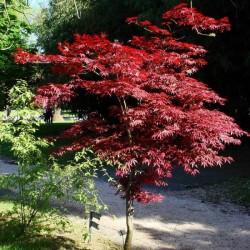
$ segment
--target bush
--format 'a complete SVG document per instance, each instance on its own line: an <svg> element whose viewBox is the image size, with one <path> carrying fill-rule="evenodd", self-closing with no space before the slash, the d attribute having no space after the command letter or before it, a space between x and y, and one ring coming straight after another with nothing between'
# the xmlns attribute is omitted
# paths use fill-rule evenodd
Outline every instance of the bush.
<svg viewBox="0 0 250 250"><path fill-rule="evenodd" d="M52 201L56 199L62 204L67 200L72 200L83 204L86 210L91 208L98 211L99 206L97 196L93 179L97 176L97 166L100 166L100 160L94 156L90 149L86 149L76 154L74 162L67 164L63 166L58 164L54 158L43 154L43 149L49 147L50 143L44 139L34 136L39 126L39 122L30 115L31 113L36 116L35 112L31 112L32 106L32 94L28 89L26 82L21 81L10 90L10 95L11 105L17 110L19 118L11 122L0 122L0 141L10 145L10 149L17 160L18 166L16 174L9 174L0 176L0 188L5 188L10 189L16 192L16 199L14 199L12 222L20 228L19 233L21 235L27 231L31 224L35 224L39 225L39 221L52 209ZM25 118L29 114L29 119Z"/></svg>

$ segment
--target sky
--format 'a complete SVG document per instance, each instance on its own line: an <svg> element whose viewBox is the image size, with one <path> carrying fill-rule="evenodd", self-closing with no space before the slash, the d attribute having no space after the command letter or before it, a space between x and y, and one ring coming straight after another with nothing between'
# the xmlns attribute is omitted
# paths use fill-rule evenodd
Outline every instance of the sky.
<svg viewBox="0 0 250 250"><path fill-rule="evenodd" d="M46 7L47 3L48 5L48 0L30 0L30 6L35 9L40 9L42 7Z"/></svg>
<svg viewBox="0 0 250 250"><path fill-rule="evenodd" d="M35 10L34 13L39 13L42 7L46 7L46 4L47 6L49 0L29 0L30 7L34 9ZM33 32L28 39L28 41L32 44L36 43L37 37Z"/></svg>

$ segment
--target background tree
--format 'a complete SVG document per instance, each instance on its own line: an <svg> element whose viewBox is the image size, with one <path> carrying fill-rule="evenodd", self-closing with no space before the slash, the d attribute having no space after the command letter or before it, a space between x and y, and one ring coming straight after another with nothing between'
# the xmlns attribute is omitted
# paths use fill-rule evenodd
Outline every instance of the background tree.
<svg viewBox="0 0 250 250"><path fill-rule="evenodd" d="M28 44L27 37L31 34L32 30L32 26L28 21L29 13L29 8L24 0L1 0L0 3L0 85L1 89L0 96L0 109L6 104L7 98L7 94L10 88L16 83L16 79L24 79L29 80L32 75L32 67L27 65L22 67L17 67L16 63L14 65L12 53L19 47L28 48Z"/></svg>
<svg viewBox="0 0 250 250"><path fill-rule="evenodd" d="M128 18L127 21L148 32L146 36L133 36L128 45L122 43L118 41L112 42L107 39L105 35L75 35L75 41L71 44L67 42L58 45L61 55L36 55L20 50L16 53L16 63L51 63L53 73L71 75L71 80L66 84L70 91L81 88L85 90L85 94L97 97L101 107L89 111L87 120L77 123L60 136L64 138L76 138L71 145L64 146L56 152L60 155L67 151L72 151L91 146L103 159L107 158L116 168L117 181L115 185L122 198L126 200L127 235L124 249L131 249L133 231L134 201L144 203L161 201L163 197L159 194L148 192L145 186L151 183L158 186L167 185L166 180L172 176L172 170L176 167L183 167L184 171L194 175L198 173L200 167L210 167L232 161L231 157L220 154L227 144L240 144L238 137L247 134L240 129L231 118L214 108L225 103L225 99L221 98L204 84L191 76L207 63L204 59L206 51L203 47L177 39L172 35L186 28L190 28L197 33L213 37L215 32L229 31L230 27L227 17L217 20L203 15L193 8L188 8L186 4L180 4L163 14L162 27L154 25L149 21L141 21L136 17ZM96 75L95 80L92 75Z"/></svg>
<svg viewBox="0 0 250 250"><path fill-rule="evenodd" d="M127 16L139 16L144 19L149 19L159 22L161 16L165 9L170 7L179 0L170 1L160 0L153 1L149 0L123 0L119 1L101 0L95 1L97 0L68 0L64 1L60 0L49 1L49 7L43 10L38 31L38 43L44 48L47 53L58 53L57 46L58 42L63 41L73 41L73 34L75 33L84 34L82 33L95 34L103 32L107 33L110 39L117 39L127 41L131 33L131 29L128 29L124 22Z"/></svg>
<svg viewBox="0 0 250 250"><path fill-rule="evenodd" d="M140 0L125 0L119 1L99 0L100 1L91 0L84 1L74 0L58 1L49 1L49 6L43 10L39 21L37 30L38 40L38 44L44 49L46 53L58 53L57 45L61 41L73 41L75 33L83 34L84 33L93 34L105 32L111 40L118 39L126 43L132 35L133 31L132 27L129 28L125 23L126 16L139 16L144 19L150 19L159 24L162 13L176 2L181 2L178 0L169 1L161 0L154 1L148 0L144 1ZM74 113L76 113L80 118L86 111L97 107L100 100L92 96L86 96L85 91L81 89L77 89L76 94L67 107ZM46 78L48 82L55 82L60 83L68 81L63 77L50 77L52 76L46 73ZM106 101L105 104L102 101L102 106L105 111L104 105L109 105L110 101ZM134 28L135 32L144 32ZM95 76L91 75L90 78Z"/></svg>
<svg viewBox="0 0 250 250"><path fill-rule="evenodd" d="M237 121L246 129L249 130L250 118L249 112L250 102L250 90L248 82L250 75L249 69L250 65L249 59L250 47L249 41L250 37L250 32L248 26L250 19L249 13L250 9L250 2L246 0L236 0L232 1L222 0L217 1L212 4L207 1L200 1L194 0L194 6L199 6L202 12L208 15L212 15L216 17L223 16L228 16L231 24L231 31L223 36L217 36L216 47L213 43L210 38L206 38L201 42L210 52L207 57L209 64L202 72L199 79L206 79L206 82L221 95L229 99L229 102L224 111L235 117Z"/></svg>

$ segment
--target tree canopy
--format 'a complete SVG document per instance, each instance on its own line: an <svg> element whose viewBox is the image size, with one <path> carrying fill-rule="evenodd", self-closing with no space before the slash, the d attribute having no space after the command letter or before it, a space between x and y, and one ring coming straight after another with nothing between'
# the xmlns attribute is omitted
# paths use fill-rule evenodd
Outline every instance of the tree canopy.
<svg viewBox="0 0 250 250"><path fill-rule="evenodd" d="M195 36L191 33L185 33L185 37L191 42L197 42L205 46L211 53L206 56L209 63L199 74L199 79L202 80L206 79L207 84L229 100L228 104L223 110L234 117L247 129L249 129L250 115L249 117L250 98L250 89L248 86L248 79L250 78L249 63L249 46L250 33L248 28L249 18L250 2L246 0L237 1L219 0L215 2L192 0L193 6L199 8L203 13L217 17L224 16L228 16L232 25L231 31L223 36L217 34L216 38L201 36ZM124 22L127 16L137 16L142 19L148 19L159 25L162 13L167 9L180 2L179 0L159 0L155 1L147 0L123 0L119 1L101 0L97 1L91 0L86 1L70 0L64 1L59 0L50 2L49 8L43 11L42 20L39 27L39 43L44 48L47 53L57 53L57 45L59 41L73 41L73 34L77 33L81 34L86 33L91 34L103 32L107 33L109 38L113 40L116 39L125 42L129 39L134 32L139 34L144 32L135 28L128 29ZM186 1L189 5L191 1Z"/></svg>
<svg viewBox="0 0 250 250"><path fill-rule="evenodd" d="M137 17L128 18L127 22L145 31L147 35L135 35L125 44L117 40L113 42L109 40L105 34L95 35L75 35L75 39L72 43L66 42L59 44L60 55L42 55L32 54L20 49L15 55L16 62L23 64L30 63L42 63L51 64L51 71L56 74L69 76L70 80L64 84L52 84L40 88L37 100L50 106L62 101L70 101L71 97L77 94L79 88L85 89L85 95L94 96L99 102L99 107L106 101L105 110L97 108L87 111L88 119L74 125L59 137L64 138L76 138L71 144L61 147L56 153L60 155L67 151L72 151L91 146L101 158L108 159L116 169L117 182L114 184L126 202L127 232L125 249L131 249L133 220L134 209L133 204L134 200L144 203L162 200L162 195L149 192L145 189L145 185L152 184L158 186L167 185L167 179L171 178L173 169L178 166L183 168L185 172L195 175L199 172L199 167L210 167L232 161L231 157L220 154L227 144L240 144L238 137L248 134L236 126L233 119L216 109L216 106L224 105L225 100L218 95L204 84L193 77L196 72L207 63L204 58L207 51L201 46L181 40L175 38L175 33L184 30L191 30L200 35L211 36L230 29L228 18L213 19L184 4L180 4L163 14L162 18L161 27L154 24L148 20L142 21Z"/></svg>
<svg viewBox="0 0 250 250"><path fill-rule="evenodd" d="M175 0L170 1L158 0L153 1L149 0L123 0L119 1L101 0L84 0L86 1L78 0L69 0L65 1L59 0L54 1L49 1L49 7L42 12L41 21L38 32L38 41L47 53L55 53L59 41L73 41L73 34L75 33L84 34L82 33L95 34L103 32L108 34L109 38L127 41L128 37L131 32L124 23L125 19L129 16L138 16L144 19L148 19L159 22L161 15L165 9L167 9L175 3L181 1Z"/></svg>
<svg viewBox="0 0 250 250"><path fill-rule="evenodd" d="M6 95L8 90L16 83L16 79L21 79L19 78L28 79L29 77L29 71L27 66L23 67L18 66L13 62L13 58L12 53L19 47L28 48L27 39L30 34L32 30L32 26L29 24L28 17L28 11L29 9L24 0L2 0L0 3L0 84L1 90L0 107L3 107L7 99Z"/></svg>

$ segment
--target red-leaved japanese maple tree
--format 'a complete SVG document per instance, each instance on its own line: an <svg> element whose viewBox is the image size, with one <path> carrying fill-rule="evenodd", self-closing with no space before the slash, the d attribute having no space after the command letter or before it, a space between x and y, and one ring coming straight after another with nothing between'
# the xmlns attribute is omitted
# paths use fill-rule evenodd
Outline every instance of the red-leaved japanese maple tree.
<svg viewBox="0 0 250 250"><path fill-rule="evenodd" d="M135 36L126 44L116 41L112 42L108 40L104 34L98 35L76 35L73 43L63 43L59 44L60 55L34 55L19 49L15 55L16 63L52 63L52 71L57 74L65 74L71 76L71 80L63 85L56 85L57 95L51 96L52 87L42 87L39 91L38 101L46 98L55 103L59 100L69 100L81 88L85 90L85 96L95 96L102 105L101 99L112 99L106 107L105 112L98 112L98 108L88 113L88 119L77 123L60 136L64 138L76 138L73 143L58 149L58 154L91 146L100 157L109 159L116 168L117 181L116 185L121 195L126 201L127 235L124 249L131 249L134 210L133 203L136 199L140 203L159 202L164 198L159 194L155 194L144 190L146 184L166 185L166 179L171 178L173 167L184 167L185 172L196 175L199 167L210 167L233 161L230 157L220 155L226 144L240 144L239 137L245 134L234 122L232 118L213 108L217 104L223 105L226 101L202 83L190 76L206 63L204 57L206 50L200 46L179 40L174 35L178 27L187 28L199 34L214 36L215 32L223 32L229 30L230 26L227 17L217 20L203 15L194 8L188 8L186 4L180 4L163 14L163 21L161 27L156 26L147 21L139 21L136 17L128 18L127 22L138 26L145 31L144 36Z"/></svg>

